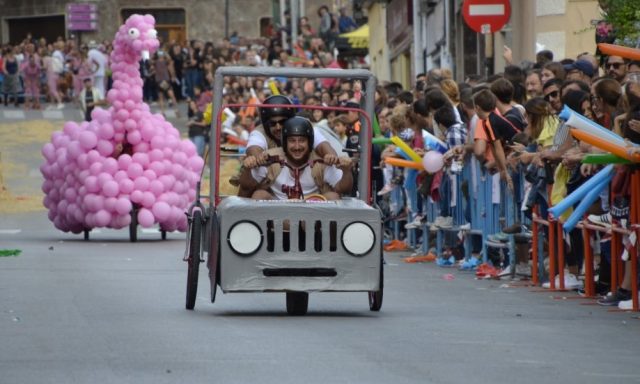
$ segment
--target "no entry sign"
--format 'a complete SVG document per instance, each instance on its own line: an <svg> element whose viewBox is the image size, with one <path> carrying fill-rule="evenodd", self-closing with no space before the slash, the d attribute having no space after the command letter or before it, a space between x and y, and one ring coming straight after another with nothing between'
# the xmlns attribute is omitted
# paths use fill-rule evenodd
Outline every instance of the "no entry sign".
<svg viewBox="0 0 640 384"><path fill-rule="evenodd" d="M485 34L493 33L500 30L509 20L510 16L510 0L465 0L463 4L463 16L465 21L470 28L477 32Z"/></svg>

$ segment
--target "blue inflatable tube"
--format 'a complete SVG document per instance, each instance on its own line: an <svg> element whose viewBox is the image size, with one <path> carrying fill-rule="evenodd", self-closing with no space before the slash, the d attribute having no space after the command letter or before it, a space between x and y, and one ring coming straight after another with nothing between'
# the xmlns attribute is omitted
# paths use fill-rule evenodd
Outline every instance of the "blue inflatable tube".
<svg viewBox="0 0 640 384"><path fill-rule="evenodd" d="M625 144L624 139L620 136L574 111L565 105L558 117L562 120L566 121L566 124L586 132L606 139L611 142L624 146Z"/></svg>
<svg viewBox="0 0 640 384"><path fill-rule="evenodd" d="M590 190L567 220L563 225L563 229L567 232L569 232L574 229L577 224L581 219L590 207L600 196L600 194L604 188L607 188L611 180L612 175Z"/></svg>
<svg viewBox="0 0 640 384"><path fill-rule="evenodd" d="M401 156L405 159L411 161L413 161L413 159L400 148L396 146L395 153Z"/></svg>
<svg viewBox="0 0 640 384"><path fill-rule="evenodd" d="M447 152L448 148L446 144L442 141L428 132L424 130L422 132L424 141L425 149L434 150L439 152L443 154Z"/></svg>
<svg viewBox="0 0 640 384"><path fill-rule="evenodd" d="M563 214L568 209L574 205L580 200L584 198L590 191L599 185L605 180L611 180L612 176L613 176L614 166L610 164L604 168L588 180L573 192L557 204L549 209L549 213L556 218Z"/></svg>

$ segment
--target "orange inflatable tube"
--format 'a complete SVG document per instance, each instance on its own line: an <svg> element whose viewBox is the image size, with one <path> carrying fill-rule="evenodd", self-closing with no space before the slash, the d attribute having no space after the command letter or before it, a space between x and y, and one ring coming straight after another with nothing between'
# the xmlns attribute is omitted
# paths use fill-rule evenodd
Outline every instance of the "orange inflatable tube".
<svg viewBox="0 0 640 384"><path fill-rule="evenodd" d="M610 56L620 56L620 57L632 60L640 60L640 49L636 49L617 45L604 43L597 44L600 51L604 54Z"/></svg>
<svg viewBox="0 0 640 384"><path fill-rule="evenodd" d="M393 157L388 157L384 159L385 163L394 166L402 167L411 168L419 170L423 170L424 169L422 164L418 162L411 161Z"/></svg>
<svg viewBox="0 0 640 384"><path fill-rule="evenodd" d="M247 142L235 136L231 135L227 135L226 139L228 143L235 144L242 146L246 146Z"/></svg>
<svg viewBox="0 0 640 384"><path fill-rule="evenodd" d="M605 151L609 152L615 155L634 162L640 162L640 155L628 155L626 147L621 146L611 143L611 142L599 137L577 129L575 128L571 128L571 135L578 140L583 141Z"/></svg>

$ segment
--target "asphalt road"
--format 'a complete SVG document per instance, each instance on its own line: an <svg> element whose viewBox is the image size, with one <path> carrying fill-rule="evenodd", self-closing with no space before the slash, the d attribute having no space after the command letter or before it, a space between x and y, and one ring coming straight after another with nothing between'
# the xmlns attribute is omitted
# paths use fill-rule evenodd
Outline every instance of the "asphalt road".
<svg viewBox="0 0 640 384"><path fill-rule="evenodd" d="M634 313L611 312L571 293L533 292L532 288L506 281L476 280L471 273L424 264L406 264L401 259L406 253L386 254L384 303L380 313L369 312L365 293L311 293L307 317L287 317L284 294L219 294L215 304L210 303L206 267L202 267L195 311L184 310L186 265L183 261L185 234L170 233L164 242L154 231L140 231L138 243L129 243L127 231L102 230L92 233L90 241L55 230L42 209L26 212L0 213L0 249L20 249L20 256L0 257L0 383L17 383L309 383L629 383L640 382L640 370L636 364L640 350L640 321ZM40 161L38 153L23 157L25 164L16 164L8 169L26 171L30 182L4 176L7 189L22 187L22 197L37 196L37 169ZM0 153L8 151L2 131L7 122L0 120ZM24 148L37 146L32 140Z"/></svg>

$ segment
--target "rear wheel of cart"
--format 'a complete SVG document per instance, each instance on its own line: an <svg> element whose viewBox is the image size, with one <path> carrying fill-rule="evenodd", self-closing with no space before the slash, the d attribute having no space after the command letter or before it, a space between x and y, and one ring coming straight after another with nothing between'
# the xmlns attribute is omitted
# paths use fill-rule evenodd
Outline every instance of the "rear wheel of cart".
<svg viewBox="0 0 640 384"><path fill-rule="evenodd" d="M186 296L186 309L193 310L195 306L199 273L199 265L201 260L202 246L202 212L196 210L193 214L189 230L189 252L187 261L188 265L187 285Z"/></svg>
<svg viewBox="0 0 640 384"><path fill-rule="evenodd" d="M383 266L381 262L380 271L380 283L378 291L372 291L368 292L369 305L370 311L380 311L382 306L383 296L383 283L384 281Z"/></svg>
<svg viewBox="0 0 640 384"><path fill-rule="evenodd" d="M306 315L308 307L308 302L309 294L306 292L286 292L286 301L287 313L290 315L297 316Z"/></svg>
<svg viewBox="0 0 640 384"><path fill-rule="evenodd" d="M131 212L131 221L129 227L130 242L137 242L137 237L138 217L137 219L138 210L134 208Z"/></svg>

